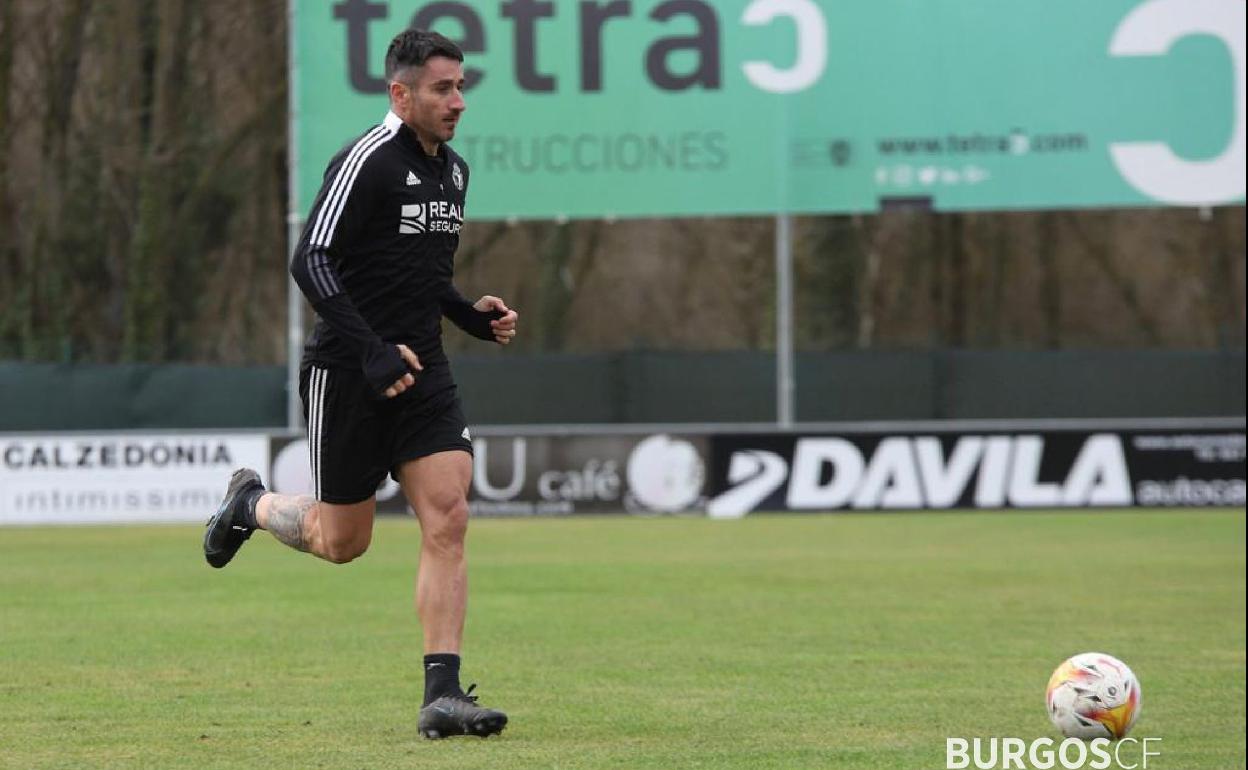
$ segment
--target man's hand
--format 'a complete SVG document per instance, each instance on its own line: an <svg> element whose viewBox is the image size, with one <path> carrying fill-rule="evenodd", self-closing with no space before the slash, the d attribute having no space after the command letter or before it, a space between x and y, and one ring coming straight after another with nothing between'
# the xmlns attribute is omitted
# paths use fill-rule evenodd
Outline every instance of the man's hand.
<svg viewBox="0 0 1248 770"><path fill-rule="evenodd" d="M507 306L503 300L497 297L487 295L480 298L473 306L477 311L482 312L496 311L503 314L500 318L491 321L490 325L496 342L502 345L508 345L515 336L518 318L518 314Z"/></svg>
<svg viewBox="0 0 1248 770"><path fill-rule="evenodd" d="M403 392L415 384L415 373L423 369L416 355L405 345L400 344L396 346L401 356L412 371L402 376L383 392L387 398L392 398Z"/></svg>

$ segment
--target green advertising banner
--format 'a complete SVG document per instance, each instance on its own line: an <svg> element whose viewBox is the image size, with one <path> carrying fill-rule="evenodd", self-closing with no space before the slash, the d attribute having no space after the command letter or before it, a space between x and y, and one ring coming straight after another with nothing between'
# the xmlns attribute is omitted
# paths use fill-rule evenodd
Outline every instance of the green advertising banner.
<svg viewBox="0 0 1248 770"><path fill-rule="evenodd" d="M474 170L467 212L473 219L623 217L875 211L895 201L955 210L1165 205L1202 206L1242 202L1245 194L1245 0L683 0L415 2L411 0L293 0L292 98L299 210L307 212L331 155L382 118L388 109L382 61L390 38L407 25L437 29L465 48L468 109L452 144Z"/></svg>

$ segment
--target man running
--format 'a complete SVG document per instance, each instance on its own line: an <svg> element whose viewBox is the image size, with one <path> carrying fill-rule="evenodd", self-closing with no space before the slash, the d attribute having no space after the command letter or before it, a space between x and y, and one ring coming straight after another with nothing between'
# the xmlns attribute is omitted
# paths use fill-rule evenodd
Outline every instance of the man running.
<svg viewBox="0 0 1248 770"><path fill-rule="evenodd" d="M320 317L304 353L300 387L308 433L314 495L290 496L266 492L254 470L236 470L219 511L210 519L204 541L205 558L214 567L224 567L256 528L268 530L279 542L335 563L346 563L365 553L372 536L376 490L388 472L398 481L422 528L422 541L416 597L424 638L425 691L418 729L427 738L498 734L508 722L504 712L483 708L458 682L467 593L464 547L468 518L467 493L472 476L472 443L441 341L441 321L444 316L473 336L505 345L516 335L517 314L498 297L486 296L471 304L453 287L452 278L469 179L468 164L447 145L465 109L463 53L441 34L409 29L394 38L384 60L391 108L382 122L339 152L330 163L291 264L291 274Z"/></svg>

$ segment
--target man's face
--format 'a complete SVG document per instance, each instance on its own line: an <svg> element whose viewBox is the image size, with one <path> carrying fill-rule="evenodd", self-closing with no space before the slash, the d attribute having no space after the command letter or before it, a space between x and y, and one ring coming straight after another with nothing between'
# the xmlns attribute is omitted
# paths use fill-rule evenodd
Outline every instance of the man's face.
<svg viewBox="0 0 1248 770"><path fill-rule="evenodd" d="M404 82L392 85L392 102L399 117L417 132L418 136L427 144L446 142L453 138L458 121L466 107L463 97L464 78L462 64L452 59L440 56L434 56L427 60L424 66L416 69Z"/></svg>

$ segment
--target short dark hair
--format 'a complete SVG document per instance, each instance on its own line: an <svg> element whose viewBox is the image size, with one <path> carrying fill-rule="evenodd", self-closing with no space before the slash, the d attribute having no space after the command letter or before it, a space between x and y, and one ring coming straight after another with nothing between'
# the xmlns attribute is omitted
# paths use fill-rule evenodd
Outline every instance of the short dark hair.
<svg viewBox="0 0 1248 770"><path fill-rule="evenodd" d="M406 29L393 38L387 50L385 61L385 71L387 80L392 82L398 72L406 68L423 66L432 56L441 56L461 62L465 59L462 50L453 42L439 33L420 29Z"/></svg>

